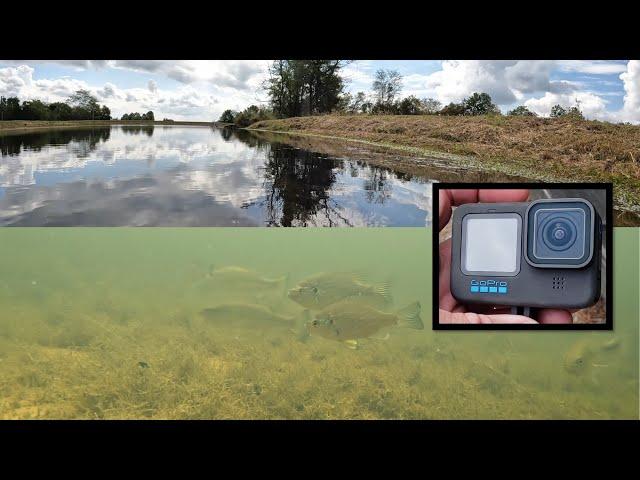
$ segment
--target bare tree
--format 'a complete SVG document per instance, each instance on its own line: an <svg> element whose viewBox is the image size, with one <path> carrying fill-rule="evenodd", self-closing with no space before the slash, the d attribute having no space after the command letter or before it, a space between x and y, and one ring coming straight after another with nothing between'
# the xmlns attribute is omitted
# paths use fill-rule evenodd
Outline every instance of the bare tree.
<svg viewBox="0 0 640 480"><path fill-rule="evenodd" d="M402 76L397 70L388 70L380 69L376 71L375 78L372 87L376 101L376 103L382 106L391 106L398 95L399 95L402 89Z"/></svg>

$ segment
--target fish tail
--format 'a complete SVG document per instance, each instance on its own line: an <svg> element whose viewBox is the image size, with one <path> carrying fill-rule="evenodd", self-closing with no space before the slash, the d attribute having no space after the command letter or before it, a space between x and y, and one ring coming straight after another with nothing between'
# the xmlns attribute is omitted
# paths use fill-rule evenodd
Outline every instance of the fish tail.
<svg viewBox="0 0 640 480"><path fill-rule="evenodd" d="M392 303L391 288L391 282L387 281L372 287L374 292L378 295L382 296L387 303Z"/></svg>
<svg viewBox="0 0 640 480"><path fill-rule="evenodd" d="M401 309L397 313L398 318L397 322L399 326L421 330L424 329L424 325L420 316L421 306L417 301Z"/></svg>

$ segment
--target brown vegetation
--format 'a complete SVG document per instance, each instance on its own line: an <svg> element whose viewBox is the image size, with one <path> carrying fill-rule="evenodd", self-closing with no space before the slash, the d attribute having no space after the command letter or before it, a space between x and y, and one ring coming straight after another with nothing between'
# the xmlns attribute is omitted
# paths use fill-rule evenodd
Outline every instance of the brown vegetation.
<svg viewBox="0 0 640 480"><path fill-rule="evenodd" d="M602 181L615 183L616 204L635 210L640 209L640 127L636 126L584 120L507 116L485 116L455 117L427 115L415 116L354 115L350 116L321 116L262 121L254 124L249 128L347 139L402 149L415 154L447 158L453 164L462 163L482 169L516 175L534 180L567 181Z"/></svg>

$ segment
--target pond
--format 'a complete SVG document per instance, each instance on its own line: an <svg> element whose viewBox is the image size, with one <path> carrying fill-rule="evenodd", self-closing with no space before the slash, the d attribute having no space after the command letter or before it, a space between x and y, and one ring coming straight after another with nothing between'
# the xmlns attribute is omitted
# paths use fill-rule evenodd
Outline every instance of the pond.
<svg viewBox="0 0 640 480"><path fill-rule="evenodd" d="M206 127L164 126L113 126L104 128L51 130L25 134L0 136L0 226L404 226L430 226L430 179L372 165L366 162L316 153L281 143L266 141L249 132Z"/></svg>

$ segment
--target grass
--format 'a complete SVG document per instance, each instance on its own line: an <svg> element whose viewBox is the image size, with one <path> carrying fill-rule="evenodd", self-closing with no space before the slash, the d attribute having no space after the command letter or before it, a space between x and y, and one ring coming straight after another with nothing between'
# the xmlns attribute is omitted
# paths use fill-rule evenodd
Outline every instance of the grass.
<svg viewBox="0 0 640 480"><path fill-rule="evenodd" d="M498 116L466 117L426 116L394 116L372 115L342 116L329 115L261 121L251 125L249 129L354 141L368 145L397 149L416 156L434 157L455 166L463 166L536 180L553 181L613 182L616 205L626 210L640 211L640 126L617 124L596 121Z"/></svg>
<svg viewBox="0 0 640 480"><path fill-rule="evenodd" d="M549 364L549 374L536 380L527 375L529 358L521 358L519 362L505 363L501 351L475 357L452 344L445 349L455 352L455 361L444 360L432 342L413 341L409 338L392 338L388 343L371 343L364 350L353 351L337 343L322 339L301 343L285 332L263 333L164 326L157 328L135 328L96 336L96 340L85 347L56 347L17 343L5 348L0 385L0 418L44 418L125 419L148 418L177 419L261 419L345 419L504 418L545 418L634 417L633 392L624 393L615 405L622 410L608 412L600 388L563 374Z"/></svg>
<svg viewBox="0 0 640 480"><path fill-rule="evenodd" d="M538 348L522 336L477 338L450 338L427 330L419 332L396 329L387 341L367 341L361 350L352 350L335 341L312 337L303 343L285 328L258 330L214 326L198 318L187 304L139 309L130 321L122 323L118 311L95 308L96 298L85 299L66 312L64 319L51 319L49 312L59 306L54 299L37 308L30 304L15 305L0 330L0 419L49 418L114 419L346 419L519 418L633 418L637 413L637 379L623 389L624 376L632 370L624 358L615 358L615 375L606 375L598 386L587 378L571 376L562 369L563 348ZM122 300L115 302L120 310L136 309ZM616 390L615 402L601 392ZM425 324L431 323L425 311Z"/></svg>

